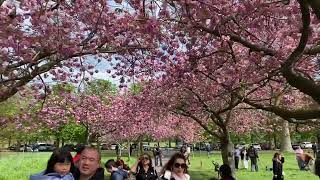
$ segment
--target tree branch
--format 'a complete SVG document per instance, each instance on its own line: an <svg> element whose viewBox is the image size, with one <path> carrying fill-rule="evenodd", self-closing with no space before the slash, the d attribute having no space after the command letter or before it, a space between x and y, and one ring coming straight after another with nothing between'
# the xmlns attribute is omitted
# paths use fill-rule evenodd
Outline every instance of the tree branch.
<svg viewBox="0 0 320 180"><path fill-rule="evenodd" d="M208 33L212 34L216 36L221 37L222 35L229 36L231 41L234 41L239 43L250 49L251 51L260 52L264 52L264 54L272 56L276 55L276 51L274 49L268 48L264 46L252 43L253 42L250 42L246 39L233 33L224 33L224 34L220 32L216 29L210 29L206 27L205 27L202 25L198 24L193 26L196 28L198 28Z"/></svg>
<svg viewBox="0 0 320 180"><path fill-rule="evenodd" d="M287 119L292 118L300 121L305 120L311 119L315 119L320 117L320 109L307 109L303 108L295 110L287 110L289 109L282 108L275 106L265 106L260 104L254 103L251 101L247 99L244 99L243 102L257 109L265 110L266 111L271 112L283 118L283 119Z"/></svg>
<svg viewBox="0 0 320 180"><path fill-rule="evenodd" d="M302 0L299 1L299 2L302 15L302 19L303 25L300 41L296 49L292 52L288 58L281 66L281 71L283 75L287 81L291 86L295 87L305 94L309 95L311 97L317 102L320 104L320 86L313 81L313 80L303 76L303 74L299 73L294 70L294 65L298 62L302 55L308 41L309 34L310 16L309 7L306 1Z"/></svg>
<svg viewBox="0 0 320 180"><path fill-rule="evenodd" d="M195 116L194 116L189 112L181 108L176 108L178 109L173 111L173 112L180 115L191 118L192 119L196 121L202 128L206 130L206 132L207 132L213 136L218 137L216 138L220 138L220 135L216 133L209 129L210 128L206 125L199 119Z"/></svg>

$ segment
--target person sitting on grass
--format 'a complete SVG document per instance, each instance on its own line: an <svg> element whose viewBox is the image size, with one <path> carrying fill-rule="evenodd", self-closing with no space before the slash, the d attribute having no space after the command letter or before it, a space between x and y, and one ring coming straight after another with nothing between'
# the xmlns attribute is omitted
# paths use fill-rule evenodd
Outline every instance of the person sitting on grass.
<svg viewBox="0 0 320 180"><path fill-rule="evenodd" d="M307 171L311 169L309 168L313 165L314 161L314 158L308 153L303 153L301 156L301 157L303 164L303 169L301 170L305 170Z"/></svg>
<svg viewBox="0 0 320 180"><path fill-rule="evenodd" d="M118 165L115 161L114 159L112 159L108 160L105 164L105 168L107 169L107 171L111 173L110 180L123 180L127 178L128 178L128 172L120 167Z"/></svg>
<svg viewBox="0 0 320 180"><path fill-rule="evenodd" d="M72 156L68 150L64 149L56 148L58 149L55 149L50 158L48 161L46 170L38 174L35 174L30 176L30 180L74 180L74 178L72 174L75 168L72 160Z"/></svg>

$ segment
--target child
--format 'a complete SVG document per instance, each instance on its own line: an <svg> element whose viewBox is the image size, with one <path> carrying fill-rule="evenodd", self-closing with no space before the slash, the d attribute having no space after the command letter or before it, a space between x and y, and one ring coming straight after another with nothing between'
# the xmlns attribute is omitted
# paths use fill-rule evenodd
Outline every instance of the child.
<svg viewBox="0 0 320 180"><path fill-rule="evenodd" d="M48 162L46 170L38 174L35 174L30 176L30 180L74 180L72 173L74 169L74 165L72 160L72 156L69 151L62 149L57 148L52 154Z"/></svg>

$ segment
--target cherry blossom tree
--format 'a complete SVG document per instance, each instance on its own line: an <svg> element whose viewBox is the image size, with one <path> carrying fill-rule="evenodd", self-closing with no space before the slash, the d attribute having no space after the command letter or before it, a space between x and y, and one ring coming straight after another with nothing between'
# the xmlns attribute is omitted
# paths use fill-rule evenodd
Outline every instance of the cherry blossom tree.
<svg viewBox="0 0 320 180"><path fill-rule="evenodd" d="M146 1L135 1L135 6L145 12L146 10L159 7L158 16L151 16L159 19L161 29L165 29L159 35L161 49L156 56L148 55L144 58L140 58L137 69L142 68L151 76L168 75L176 72L168 72L174 67L179 66L180 74L198 72L211 79L215 78L221 85L226 86L232 82L234 90L241 89L240 99L254 107L272 112L285 119L293 118L297 120L311 119L319 117L319 108L311 108L292 109L281 106L261 104L248 97L257 89L262 88L272 81L280 81L282 87L289 85L297 89L317 102L319 88L317 84L318 69L317 60L319 49L317 44L319 31L319 18L313 15L318 15L318 4L305 1L270 1L266 2L256 1L222 1L213 2L201 1L183 1L171 2L165 1L154 6L145 6ZM310 12L311 7L315 13ZM150 15L144 18L151 18ZM231 81L237 78L238 81Z"/></svg>
<svg viewBox="0 0 320 180"><path fill-rule="evenodd" d="M0 38L0 65L0 101L3 101L10 97L23 88L23 86L35 80L44 82L41 89L47 90L44 79L49 78L55 81L59 80L63 82L67 81L77 83L82 80L87 80L86 75L99 72L94 68L98 63L111 61L112 55L116 53L119 55L129 53L133 53L137 50L152 48L152 45L147 45L141 37L148 39L153 35L149 30L154 22L151 20L140 20L136 13L127 9L116 9L107 1L101 0L93 2L85 1L56 1L52 0L28 1L15 1L7 0L1 1L0 12L1 27ZM104 71L110 71L107 67ZM147 30L148 34L144 33Z"/></svg>

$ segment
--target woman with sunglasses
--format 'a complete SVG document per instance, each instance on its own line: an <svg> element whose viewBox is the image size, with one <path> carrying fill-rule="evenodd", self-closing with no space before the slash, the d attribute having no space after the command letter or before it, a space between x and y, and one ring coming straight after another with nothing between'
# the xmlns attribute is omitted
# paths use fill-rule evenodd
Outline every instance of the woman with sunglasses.
<svg viewBox="0 0 320 180"><path fill-rule="evenodd" d="M180 153L175 153L167 163L162 170L162 173L161 180L190 180L190 177L187 170L188 166L187 166L185 157L184 155Z"/></svg>
<svg viewBox="0 0 320 180"><path fill-rule="evenodd" d="M141 155L136 163L132 166L131 171L136 177L136 180L157 180L158 178L158 177L157 173L155 169L152 165L151 155L145 153Z"/></svg>

